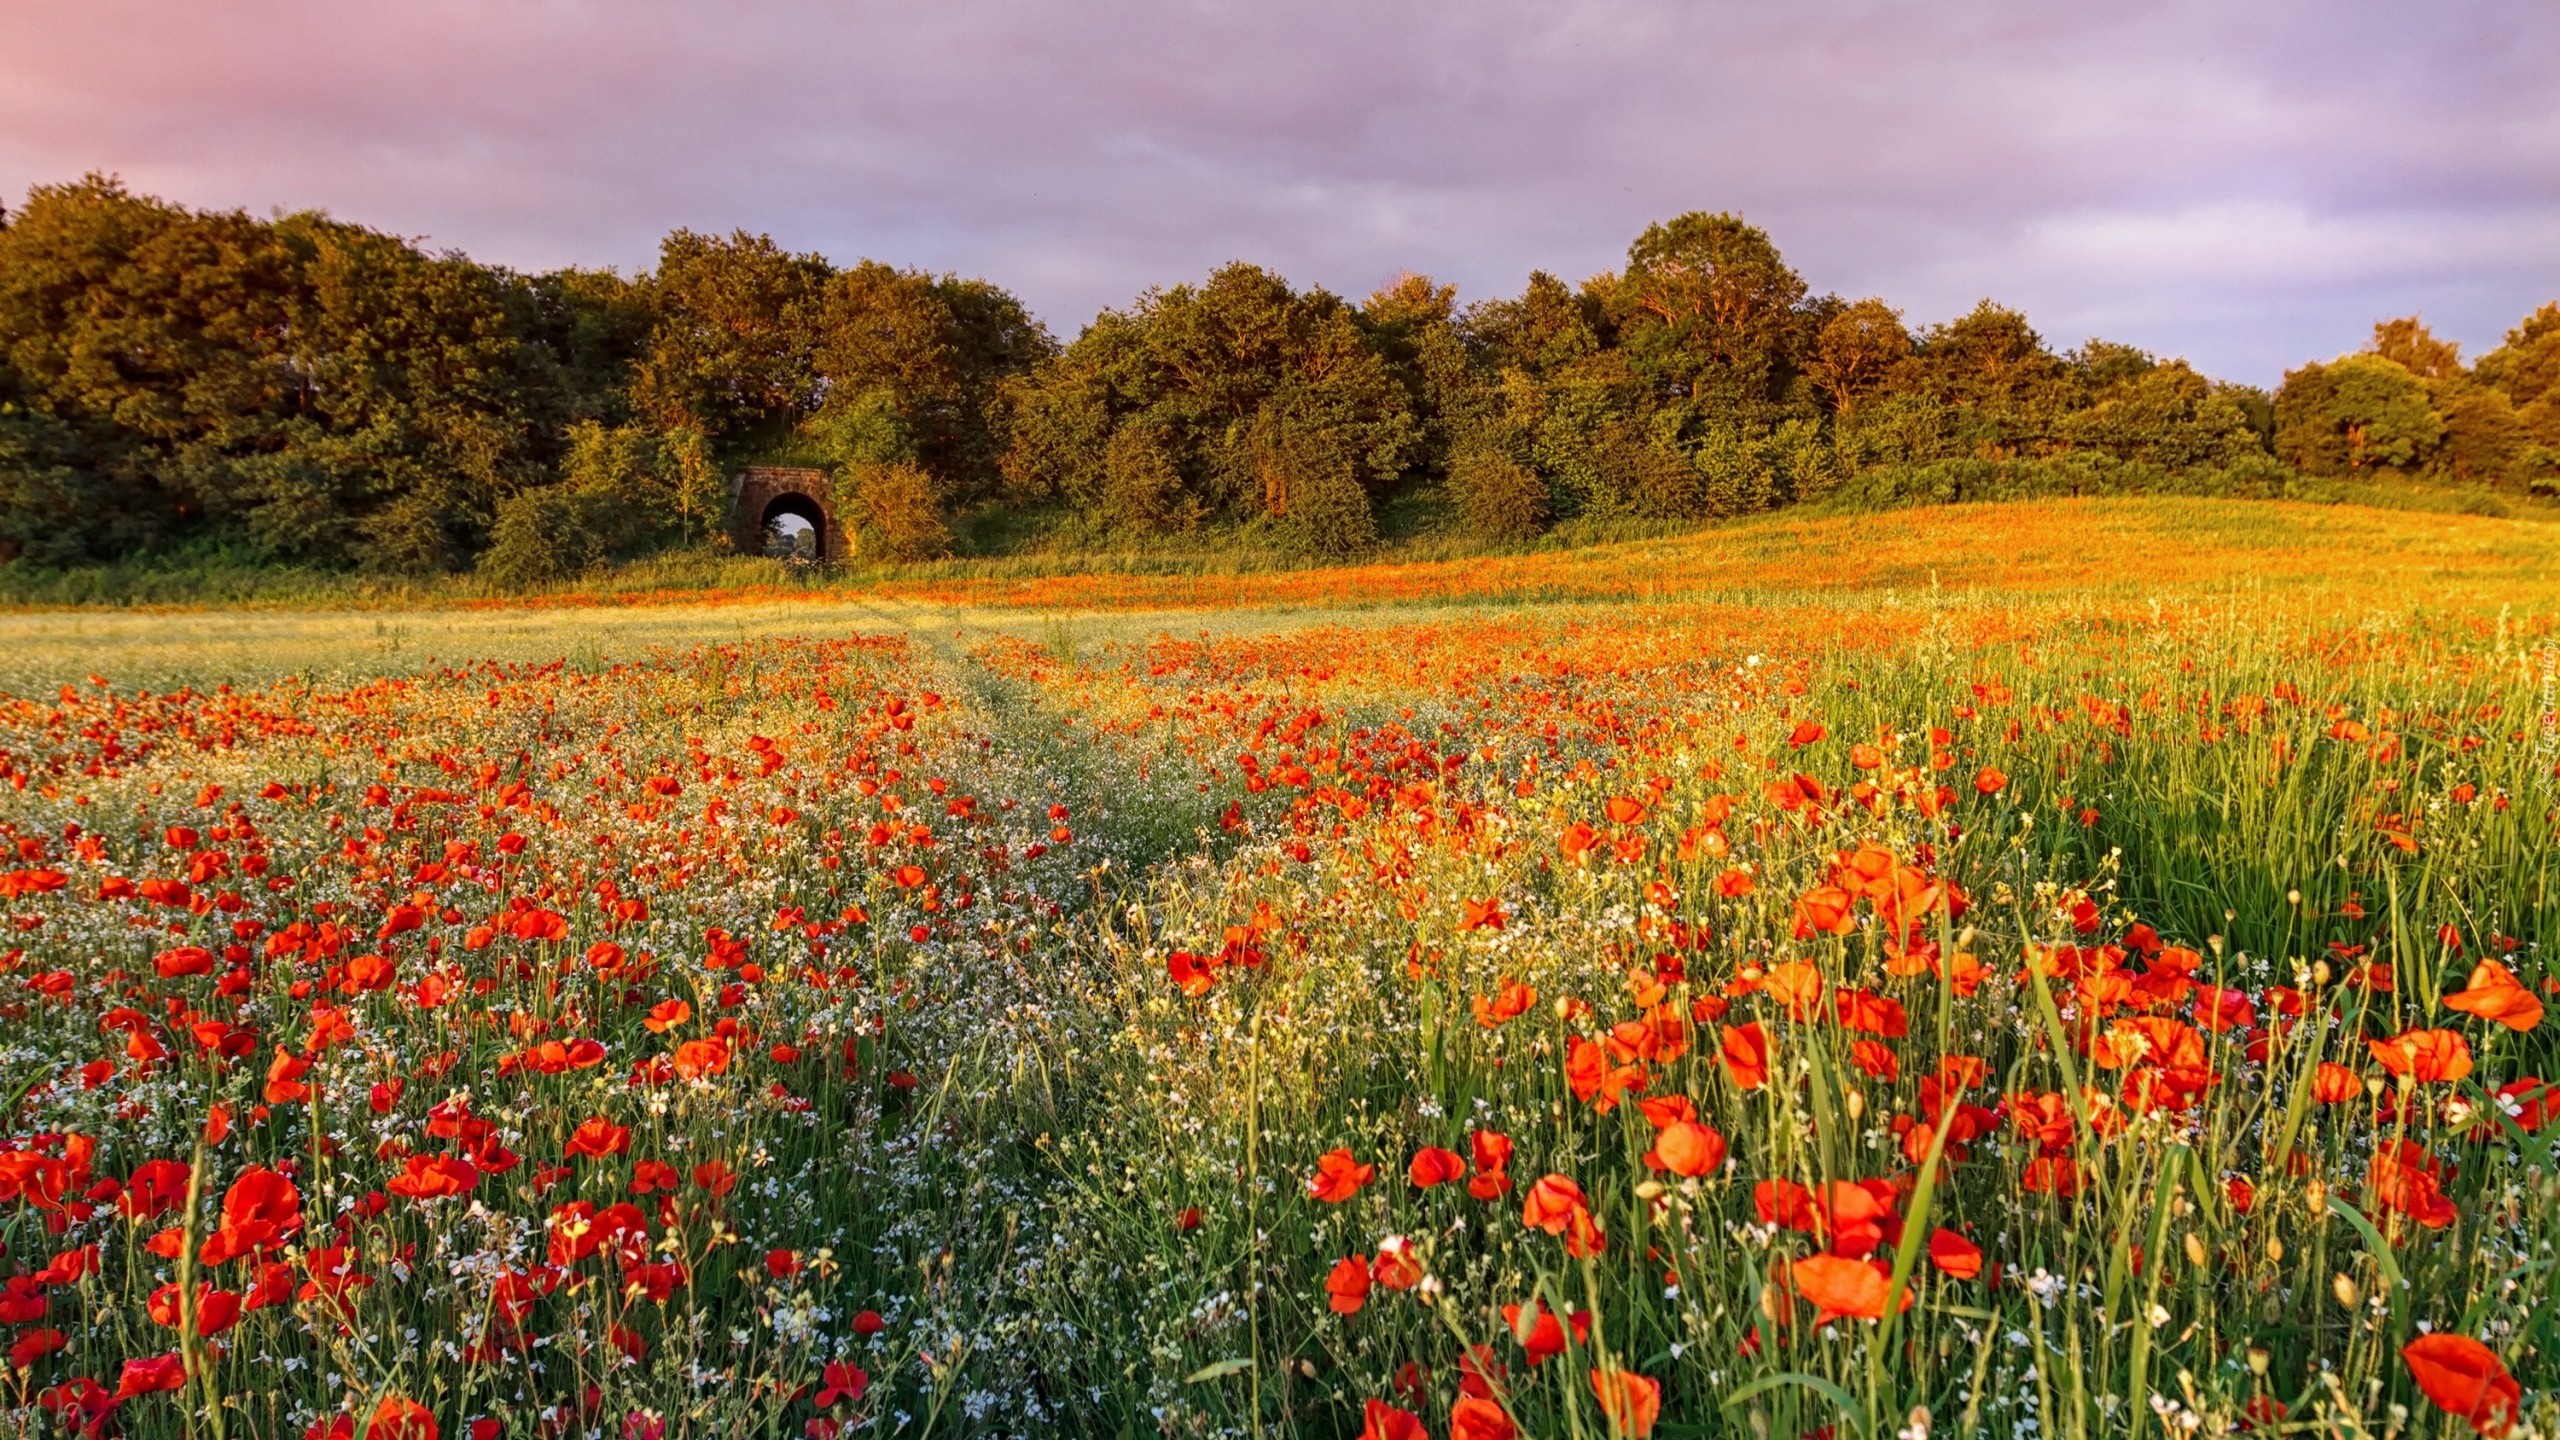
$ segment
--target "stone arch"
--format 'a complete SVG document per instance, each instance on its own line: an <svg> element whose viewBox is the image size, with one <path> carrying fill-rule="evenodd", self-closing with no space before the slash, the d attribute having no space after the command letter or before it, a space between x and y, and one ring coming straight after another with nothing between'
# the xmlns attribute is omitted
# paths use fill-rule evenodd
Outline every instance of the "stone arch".
<svg viewBox="0 0 2560 1440"><path fill-rule="evenodd" d="M837 510L830 472L813 468L753 466L741 470L732 481L731 541L738 554L761 554L766 526L783 515L795 515L811 523L818 535L818 559L832 562L851 558L852 545Z"/></svg>

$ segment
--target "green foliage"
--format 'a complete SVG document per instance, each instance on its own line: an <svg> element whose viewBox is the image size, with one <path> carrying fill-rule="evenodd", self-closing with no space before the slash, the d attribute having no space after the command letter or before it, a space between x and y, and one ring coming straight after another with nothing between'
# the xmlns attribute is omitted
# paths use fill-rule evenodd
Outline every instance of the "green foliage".
<svg viewBox="0 0 2560 1440"><path fill-rule="evenodd" d="M411 571L450 567L478 547L502 498L542 478L558 432L533 423L607 408L581 385L594 374L611 320L580 318L604 301L574 282L544 286L452 256L430 256L395 238L308 214L262 223L239 213L199 213L128 195L116 182L95 177L71 186L39 187L0 235L0 343L20 410L0 448L0 546L59 561L167 547L207 527L237 536L275 560Z"/></svg>
<svg viewBox="0 0 2560 1440"><path fill-rule="evenodd" d="M709 520L701 490L714 476L706 465L701 438L688 432L664 437L642 426L607 427L589 420L571 426L559 483L521 491L501 504L488 549L479 557L479 574L502 585L540 585L572 577L602 562L632 559L678 541L707 538L697 527Z"/></svg>
<svg viewBox="0 0 2560 1440"><path fill-rule="evenodd" d="M414 575L470 570L551 579L669 547L726 547L729 474L741 463L804 462L832 471L852 530L902 556L1043 537L1144 547L1250 534L1304 556L1353 554L1376 543L1378 516L1514 541L1554 524L1672 524L1864 494L2107 493L2129 487L2270 489L2264 461L2321 479L2409 478L2512 493L2560 491L2560 302L2540 308L2472 369L2414 318L2378 324L2370 352L2300 368L2275 398L2102 339L2057 355L2019 313L1991 302L1915 333L1884 300L1813 296L1767 234L1732 214L1688 214L1646 229L1620 269L1574 286L1535 272L1519 295L1460 306L1454 287L1408 273L1356 306L1241 261L1100 315L1062 350L1012 295L985 281L788 252L763 235L671 233L646 276L577 269L523 276L322 216L193 212L97 178L36 189L0 229L0 560L72 568L215 548L277 566Z"/></svg>
<svg viewBox="0 0 2560 1440"><path fill-rule="evenodd" d="M909 460L859 465L840 485L840 494L850 490L860 553L867 558L903 562L933 558L950 553L953 535L944 520L933 479L923 467Z"/></svg>
<svg viewBox="0 0 2560 1440"><path fill-rule="evenodd" d="M732 441L758 430L794 425L814 407L818 302L830 269L819 255L789 255L766 237L741 231L725 239L680 229L663 239L657 268L644 286L655 322L632 383L635 403L662 427L694 429L718 441Z"/></svg>
<svg viewBox="0 0 2560 1440"><path fill-rule="evenodd" d="M1824 396L1836 414L1848 415L1868 396L1906 384L1914 345L1897 312L1878 299L1869 298L1844 307L1820 326L1805 366L1809 381Z"/></svg>
<svg viewBox="0 0 2560 1440"><path fill-rule="evenodd" d="M1408 385L1373 344L1359 313L1325 291L1294 292L1281 277L1239 262L1222 268L1200 286L1148 292L1130 311L1102 315L1072 346L1008 393L1014 434L1003 468L1016 494L1028 498L1059 497L1116 525L1156 532L1187 529L1206 519L1282 513L1266 489L1274 470L1263 461L1276 431L1322 431L1363 490L1380 493L1407 477L1423 460L1423 427L1416 415L1417 368Z"/></svg>
<svg viewBox="0 0 2560 1440"><path fill-rule="evenodd" d="M478 572L486 579L511 588L539 587L574 577L604 557L593 526L598 517L586 497L564 487L547 487L515 495L501 505L489 546L479 559Z"/></svg>
<svg viewBox="0 0 2560 1440"><path fill-rule="evenodd" d="M1262 477L1265 500L1285 549L1293 555L1314 560L1342 560L1375 548L1380 536L1374 509L1351 456L1331 433L1321 429L1273 423L1256 440L1257 465Z"/></svg>
<svg viewBox="0 0 2560 1440"><path fill-rule="evenodd" d="M1603 304L1639 372L1666 390L1677 386L1705 408L1751 418L1782 397L1803 349L1805 283L1783 260L1766 233L1733 215L1691 213L1649 228L1631 245L1625 274L1602 292Z"/></svg>
<svg viewBox="0 0 2560 1440"><path fill-rule="evenodd" d="M2312 475L2335 476L2379 470L2413 471L2432 459L2446 431L2443 419L2433 410L2426 384L2402 365L2379 355L2359 354L2289 372L2276 398L2276 451L2282 457Z"/></svg>
<svg viewBox="0 0 2560 1440"><path fill-rule="evenodd" d="M1545 484L1500 447L1481 443L1462 450L1450 464L1447 486L1461 524L1467 534L1491 541L1506 542L1530 539L1545 529L1552 515Z"/></svg>
<svg viewBox="0 0 2560 1440"><path fill-rule="evenodd" d="M2060 416L2053 433L2069 447L2177 470L2226 467L2247 456L2264 454L2240 395L2201 376L2181 361L2133 367L2119 346L2118 353L2084 360L2084 373L2100 379L2091 404Z"/></svg>

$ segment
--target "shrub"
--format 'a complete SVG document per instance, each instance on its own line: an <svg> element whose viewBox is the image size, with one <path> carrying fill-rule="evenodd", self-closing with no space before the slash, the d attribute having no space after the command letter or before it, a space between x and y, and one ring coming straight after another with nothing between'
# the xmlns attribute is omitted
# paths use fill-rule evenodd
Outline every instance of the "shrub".
<svg viewBox="0 0 2560 1440"><path fill-rule="evenodd" d="M903 462L862 467L852 481L858 552L883 560L908 561L931 558L949 553L953 536L943 517L931 476L916 463Z"/></svg>
<svg viewBox="0 0 2560 1440"><path fill-rule="evenodd" d="M1491 541L1519 541L1542 533L1552 518L1550 499L1543 481L1507 454L1492 446L1476 446L1460 452L1452 461L1447 482L1450 498L1466 533Z"/></svg>
<svg viewBox="0 0 2560 1440"><path fill-rule="evenodd" d="M1299 432L1264 464L1286 466L1285 481L1277 489L1285 509L1276 518L1282 544L1291 554L1308 559L1331 560L1347 558L1374 548L1380 539L1374 507L1348 455L1319 432Z"/></svg>
<svg viewBox="0 0 2560 1440"><path fill-rule="evenodd" d="M500 503L488 549L479 557L478 574L503 587L527 587L553 583L577 574L604 558L607 547L596 533L587 499L561 485L521 492Z"/></svg>
<svg viewBox="0 0 2560 1440"><path fill-rule="evenodd" d="M1171 452L1171 436L1162 428L1146 422L1127 422L1112 434L1105 451L1101 518L1112 528L1146 533L1195 529L1204 511L1197 498L1185 494L1185 482Z"/></svg>

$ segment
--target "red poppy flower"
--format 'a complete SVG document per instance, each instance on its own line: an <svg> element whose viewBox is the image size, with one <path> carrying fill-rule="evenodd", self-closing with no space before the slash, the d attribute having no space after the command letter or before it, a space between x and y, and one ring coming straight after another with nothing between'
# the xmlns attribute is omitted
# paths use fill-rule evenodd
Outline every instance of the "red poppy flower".
<svg viewBox="0 0 2560 1440"><path fill-rule="evenodd" d="M574 1131L565 1149L569 1156L584 1158L603 1158L627 1152L631 1134L627 1127L616 1125L600 1116L582 1122Z"/></svg>
<svg viewBox="0 0 2560 1440"><path fill-rule="evenodd" d="M1768 1034L1762 1023L1754 1021L1743 1026L1721 1026L1720 1058L1735 1084L1745 1089L1763 1088L1769 1080L1769 1049Z"/></svg>
<svg viewBox="0 0 2560 1440"><path fill-rule="evenodd" d="M1198 998L1214 987L1218 962L1214 956L1207 957L1176 949L1168 957L1168 972L1172 981L1187 997Z"/></svg>
<svg viewBox="0 0 2560 1440"><path fill-rule="evenodd" d="M1945 1228L1934 1229L1928 1241L1928 1251L1931 1262L1942 1272L1958 1279L1976 1278L1981 1272L1983 1260L1982 1252L1975 1244L1956 1232Z"/></svg>
<svg viewBox="0 0 2560 1440"><path fill-rule="evenodd" d="M1716 1129L1682 1120L1668 1125L1658 1134L1653 1149L1643 1158L1648 1166L1686 1177L1710 1175L1722 1167L1727 1157L1728 1147L1725 1137Z"/></svg>
<svg viewBox="0 0 2560 1440"><path fill-rule="evenodd" d="M822 1372L822 1387L814 1397L814 1404L821 1410L830 1409L838 1399L857 1404L867 1391L870 1376L861 1367L849 1362L831 1362L824 1366Z"/></svg>
<svg viewBox="0 0 2560 1440"><path fill-rule="evenodd" d="M1571 1312L1562 1321L1541 1302L1533 1300L1528 1306L1504 1305L1501 1313L1512 1336L1523 1348L1533 1366L1566 1351L1568 1344L1566 1333L1569 1324L1574 1345L1587 1343L1592 1317L1589 1311Z"/></svg>
<svg viewBox="0 0 2560 1440"><path fill-rule="evenodd" d="M1339 1260L1332 1266L1325 1282L1329 1306L1336 1314L1356 1314L1364 1304L1372 1284L1368 1256L1354 1255Z"/></svg>
<svg viewBox="0 0 2560 1440"><path fill-rule="evenodd" d="M1360 1440L1431 1440L1420 1417L1411 1412L1374 1399L1364 1401L1364 1425Z"/></svg>
<svg viewBox="0 0 2560 1440"><path fill-rule="evenodd" d="M1562 1234L1573 1216L1587 1212L1587 1198L1579 1185L1567 1177L1552 1173L1542 1177L1530 1189L1525 1198L1522 1218L1524 1225L1555 1235Z"/></svg>
<svg viewBox="0 0 2560 1440"><path fill-rule="evenodd" d="M1458 1179L1466 1172L1465 1160L1454 1151L1436 1147L1426 1147L1416 1152L1409 1165L1409 1178L1416 1188L1427 1188Z"/></svg>
<svg viewBox="0 0 2560 1440"><path fill-rule="evenodd" d="M1500 1405L1491 1398L1463 1395L1453 1405L1450 1415L1450 1440L1517 1440L1517 1427Z"/></svg>
<svg viewBox="0 0 2560 1440"><path fill-rule="evenodd" d="M438 1440L439 1430L431 1411L416 1401L395 1394L386 1396L373 1411L366 1430L367 1440Z"/></svg>
<svg viewBox="0 0 2560 1440"><path fill-rule="evenodd" d="M2402 1349L2403 1358L2420 1390L2437 1406L2466 1420L2482 1436L2506 1434L2520 1411L2521 1389L2494 1352L2476 1339L2446 1332L2420 1336Z"/></svg>
<svg viewBox="0 0 2560 1440"><path fill-rule="evenodd" d="M1306 1188L1310 1198L1327 1203L1343 1203L1351 1198L1375 1176L1375 1166L1359 1163L1348 1148L1336 1148L1320 1157L1315 1173L1309 1177Z"/></svg>
<svg viewBox="0 0 2560 1440"><path fill-rule="evenodd" d="M481 1173L469 1162L454 1156L411 1155L406 1161L403 1173L387 1181L384 1187L391 1193L422 1201L465 1194L477 1186Z"/></svg>
<svg viewBox="0 0 2560 1440"><path fill-rule="evenodd" d="M153 1393L178 1390L185 1384L186 1374L183 1358L177 1353L158 1357L129 1359L124 1362L114 1397L119 1401Z"/></svg>
<svg viewBox="0 0 2560 1440"><path fill-rule="evenodd" d="M2483 960L2472 969L2465 989L2445 998L2445 1006L2500 1024L2519 1033L2534 1030L2544 1016L2544 1004L2519 982L2514 975L2498 962Z"/></svg>
<svg viewBox="0 0 2560 1440"><path fill-rule="evenodd" d="M1403 1236L1390 1236L1381 1242L1370 1273L1377 1284L1392 1290L1410 1289L1419 1284L1426 1274L1420 1262L1413 1252L1411 1242Z"/></svg>
<svg viewBox="0 0 2560 1440"><path fill-rule="evenodd" d="M1880 1319L1884 1316L1889 1291L1888 1276L1870 1262L1827 1254L1796 1260L1789 1268L1796 1292L1817 1306L1817 1326L1834 1317ZM1907 1288L1901 1296L1902 1308L1908 1309L1914 1300Z"/></svg>
<svg viewBox="0 0 2560 1440"><path fill-rule="evenodd" d="M1621 1435L1640 1438L1649 1435L1657 1422L1660 1410L1660 1384L1655 1380L1627 1371L1594 1369L1590 1376L1591 1386L1614 1431Z"/></svg>
<svg viewBox="0 0 2560 1440"><path fill-rule="evenodd" d="M2470 1073L2473 1059L2467 1043L2459 1032L2436 1029L2412 1029L2389 1039L2367 1041L2375 1061L2390 1073L2423 1083L2457 1081Z"/></svg>

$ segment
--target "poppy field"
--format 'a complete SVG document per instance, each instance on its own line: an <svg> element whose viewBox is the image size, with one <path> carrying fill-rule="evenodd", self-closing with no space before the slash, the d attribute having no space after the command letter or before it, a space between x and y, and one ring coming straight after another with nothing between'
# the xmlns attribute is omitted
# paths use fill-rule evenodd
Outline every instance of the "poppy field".
<svg viewBox="0 0 2560 1440"><path fill-rule="evenodd" d="M452 654L463 620L341 672L285 663L210 676L105 641L19 649L0 708L0 1284L0 1407L15 1434L372 1438L994 1435L1428 1437L2422 1436L2560 1434L2560 1023L2556 568L2529 524L2364 515L2267 584L2183 553L2155 509L2128 543L2078 552L2031 526L2032 567L1996 564L2002 531L1831 583L1768 560L1765 594L1681 583L1716 534L1549 562L1562 591L1524 597L1516 563L1411 580L1147 584L992 585L891 608L768 605L706 637L699 605L536 608L502 654Z"/></svg>

